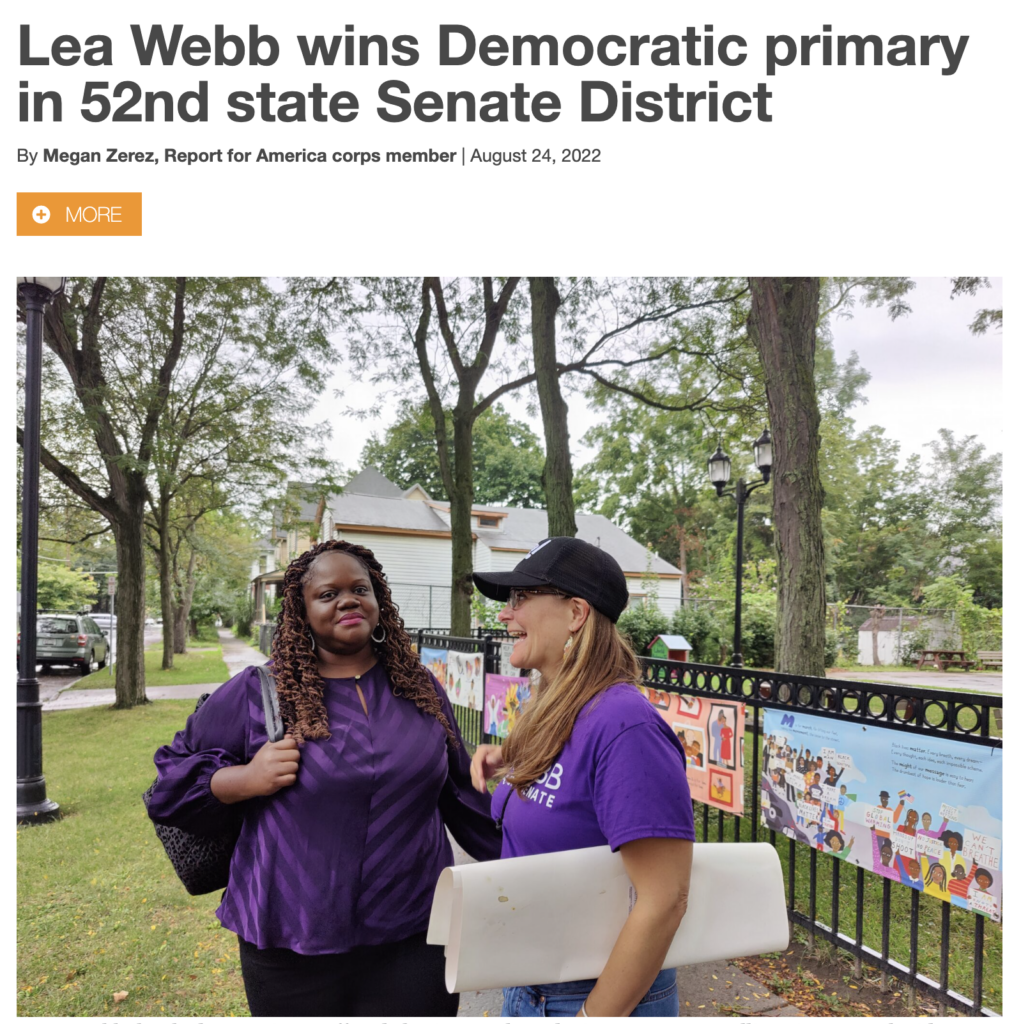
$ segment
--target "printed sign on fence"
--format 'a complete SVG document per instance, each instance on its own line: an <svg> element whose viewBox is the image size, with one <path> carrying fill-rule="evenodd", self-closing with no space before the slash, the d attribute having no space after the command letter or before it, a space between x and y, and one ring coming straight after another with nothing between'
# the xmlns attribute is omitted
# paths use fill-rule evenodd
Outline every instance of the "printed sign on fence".
<svg viewBox="0 0 1021 1024"><path fill-rule="evenodd" d="M503 738L508 736L523 706L530 695L530 679L526 676L522 677L496 674L487 674L485 678L485 697L483 731L487 735Z"/></svg>
<svg viewBox="0 0 1021 1024"><path fill-rule="evenodd" d="M1002 912L1002 750L963 743L943 735L900 732L822 716L792 713L783 709L766 709L764 716L764 753L760 771L760 802L765 825L874 873L944 901L999 920Z"/></svg>
<svg viewBox="0 0 1021 1024"><path fill-rule="evenodd" d="M694 799L743 816L744 796L744 771L740 754L744 737L744 704L702 696L681 695L642 686L641 690L675 732L685 751L689 789Z"/></svg>
<svg viewBox="0 0 1021 1024"><path fill-rule="evenodd" d="M483 683L483 657L481 653L471 652L463 652L451 650L448 654L447 664L448 696L452 703L473 710L481 710Z"/></svg>
<svg viewBox="0 0 1021 1024"><path fill-rule="evenodd" d="M422 647L419 653L419 659L447 690L447 659L448 651L445 649Z"/></svg>

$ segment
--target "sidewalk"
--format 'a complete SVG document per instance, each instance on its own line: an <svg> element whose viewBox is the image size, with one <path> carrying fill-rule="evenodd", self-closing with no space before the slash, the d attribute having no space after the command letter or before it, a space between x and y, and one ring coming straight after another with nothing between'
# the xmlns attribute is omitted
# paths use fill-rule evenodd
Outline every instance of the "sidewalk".
<svg viewBox="0 0 1021 1024"><path fill-rule="evenodd" d="M69 710L110 705L115 701L115 689L109 688L84 690L64 689L50 699L43 698L42 711ZM228 629L218 630L225 665L224 682L248 666L263 664L268 660L256 649L235 637ZM169 699L196 699L204 693L211 693L222 683L147 687L146 694L150 700ZM74 679L66 684L73 687Z"/></svg>

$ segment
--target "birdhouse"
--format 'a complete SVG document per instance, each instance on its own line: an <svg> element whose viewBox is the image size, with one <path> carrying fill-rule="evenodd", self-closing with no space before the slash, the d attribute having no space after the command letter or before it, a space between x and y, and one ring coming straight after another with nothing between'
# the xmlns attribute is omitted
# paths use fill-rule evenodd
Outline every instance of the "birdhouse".
<svg viewBox="0 0 1021 1024"><path fill-rule="evenodd" d="M677 635L664 635L657 635L650 643L647 649L650 657L684 662L688 662L688 652L692 650L691 646L683 636Z"/></svg>

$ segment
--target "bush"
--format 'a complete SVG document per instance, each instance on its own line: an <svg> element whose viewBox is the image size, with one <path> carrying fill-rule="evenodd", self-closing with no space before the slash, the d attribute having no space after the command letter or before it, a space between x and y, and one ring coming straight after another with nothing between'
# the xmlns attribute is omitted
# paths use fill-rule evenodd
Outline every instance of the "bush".
<svg viewBox="0 0 1021 1024"><path fill-rule="evenodd" d="M773 594L750 594L745 597L742 618L742 650L744 665L762 668L773 666L775 659L776 603Z"/></svg>
<svg viewBox="0 0 1021 1024"><path fill-rule="evenodd" d="M235 602L233 610L234 628L235 634L240 638L250 638L252 634L252 621L254 617L254 603L251 597L246 593L239 596Z"/></svg>
<svg viewBox="0 0 1021 1024"><path fill-rule="evenodd" d="M828 628L825 632L825 667L829 668L835 665L840 654L840 635L838 630Z"/></svg>
<svg viewBox="0 0 1021 1024"><path fill-rule="evenodd" d="M710 664L718 662L720 647L720 626L710 609L704 605L683 607L674 612L671 620L669 632L683 636L692 646L690 657L692 661Z"/></svg>
<svg viewBox="0 0 1021 1024"><path fill-rule="evenodd" d="M619 617L617 624L618 631L627 638L635 652L640 656L646 656L649 643L658 635L671 632L668 617L656 607L637 606L628 609Z"/></svg>

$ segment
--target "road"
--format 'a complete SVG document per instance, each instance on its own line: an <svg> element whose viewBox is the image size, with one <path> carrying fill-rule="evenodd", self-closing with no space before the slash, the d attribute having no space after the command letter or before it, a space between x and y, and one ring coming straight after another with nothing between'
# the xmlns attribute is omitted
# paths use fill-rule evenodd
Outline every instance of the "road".
<svg viewBox="0 0 1021 1024"><path fill-rule="evenodd" d="M45 703L57 697L60 693L69 688L81 677L76 667L52 667L45 673L38 676L40 688L40 700ZM145 626L145 647L161 642L162 636L162 627L155 625ZM111 688L113 684L108 668L104 668L97 671L106 675L110 680ZM115 661L112 641L110 663Z"/></svg>

